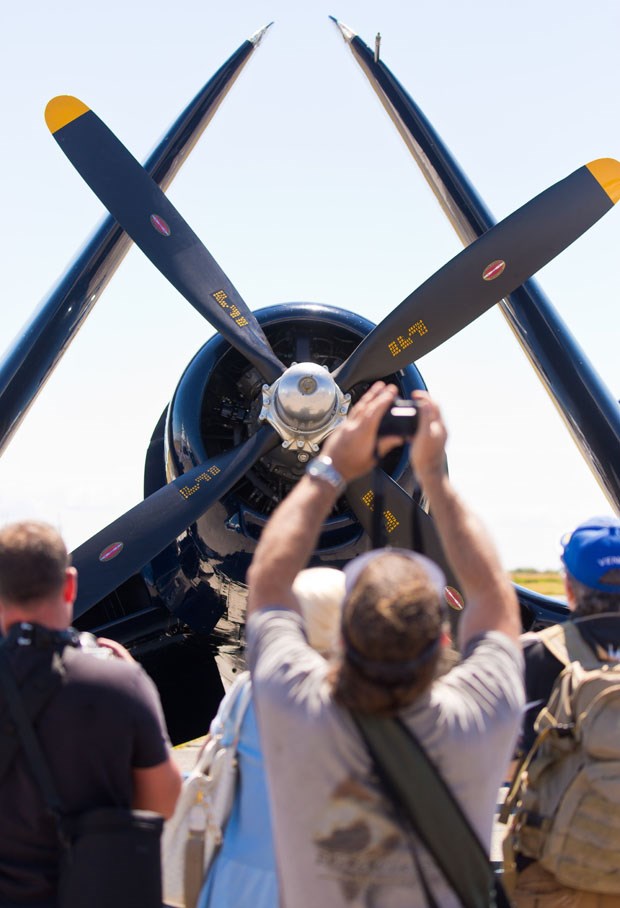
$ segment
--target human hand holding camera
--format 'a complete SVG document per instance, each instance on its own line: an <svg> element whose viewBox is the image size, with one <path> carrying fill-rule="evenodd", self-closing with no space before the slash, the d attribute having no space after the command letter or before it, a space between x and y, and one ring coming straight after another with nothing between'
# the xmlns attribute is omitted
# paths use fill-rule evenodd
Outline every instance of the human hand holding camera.
<svg viewBox="0 0 620 908"><path fill-rule="evenodd" d="M391 450L407 441L411 442L410 458L416 476L422 481L435 473L440 474L445 473L445 444L447 433L438 407L425 391L415 391L411 401L397 399L397 387L376 381L352 409L346 422L328 437L321 451L322 455L330 457L334 467L346 482L367 474L376 465L377 457L382 458Z"/></svg>
<svg viewBox="0 0 620 908"><path fill-rule="evenodd" d="M108 638L98 637L96 641L98 646L106 651L111 655L121 660L133 663L135 660L124 646L117 641Z"/></svg>
<svg viewBox="0 0 620 908"><path fill-rule="evenodd" d="M381 457L403 442L402 438L394 436L381 438L377 444L377 431L382 418L397 397L397 387L380 382L375 382L353 407L347 419L333 434L328 437L321 450L321 455L330 457L335 468L347 483L366 474L376 465L376 450Z"/></svg>
<svg viewBox="0 0 620 908"><path fill-rule="evenodd" d="M414 391L413 396L413 402L416 407L418 416L417 429L413 437L410 449L410 461L417 481L423 485L434 478L443 476L446 471L446 462L445 447L447 439L447 431L438 406L426 391Z"/></svg>
<svg viewBox="0 0 620 908"><path fill-rule="evenodd" d="M381 445L388 444L390 448L407 441L411 444L410 459L416 477L421 481L428 480L434 475L440 476L445 474L445 446L447 438L447 431L438 406L426 391L418 390L413 392L412 399L394 399L381 419L377 431L377 448L380 457L385 455Z"/></svg>

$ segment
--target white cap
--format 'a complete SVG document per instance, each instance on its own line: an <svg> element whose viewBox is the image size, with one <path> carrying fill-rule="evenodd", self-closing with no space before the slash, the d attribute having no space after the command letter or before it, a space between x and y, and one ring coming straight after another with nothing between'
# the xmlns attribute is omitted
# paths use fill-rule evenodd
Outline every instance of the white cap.
<svg viewBox="0 0 620 908"><path fill-rule="evenodd" d="M299 602L306 629L309 644L320 653L329 653L336 649L339 643L342 606L345 593L345 576L343 571L334 568L318 566L302 570L297 575L293 583L292 589Z"/></svg>

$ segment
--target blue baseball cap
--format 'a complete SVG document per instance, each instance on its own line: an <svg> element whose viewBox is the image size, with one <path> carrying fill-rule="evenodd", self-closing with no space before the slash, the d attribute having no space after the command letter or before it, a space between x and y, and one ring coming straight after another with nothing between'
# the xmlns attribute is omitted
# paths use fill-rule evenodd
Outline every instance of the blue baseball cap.
<svg viewBox="0 0 620 908"><path fill-rule="evenodd" d="M607 573L614 570L620 571L620 519L613 517L593 517L579 525L573 532L562 539L563 550L562 561L570 575L586 586L603 592L620 593L620 582L610 583L603 580Z"/></svg>

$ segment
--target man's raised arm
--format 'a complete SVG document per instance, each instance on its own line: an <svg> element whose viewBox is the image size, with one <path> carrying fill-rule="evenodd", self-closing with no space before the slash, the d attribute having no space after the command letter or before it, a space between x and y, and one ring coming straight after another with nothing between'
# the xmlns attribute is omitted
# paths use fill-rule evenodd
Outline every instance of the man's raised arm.
<svg viewBox="0 0 620 908"><path fill-rule="evenodd" d="M271 605L299 610L292 588L294 577L307 563L316 545L323 523L348 482L368 473L375 464L377 430L382 417L396 396L397 388L377 381L352 409L348 419L326 441L317 461L329 459L328 469L315 477L305 475L274 512L263 531L248 575L249 589L248 614ZM445 446L447 434L439 409L426 392L416 391L413 396L419 408L418 428L411 445L411 461L416 477L426 496L446 555L460 582L467 604L460 623L459 634L461 647L474 636L485 631L498 630L517 640L520 630L520 616L516 594L500 562L495 546L477 518L462 501L451 484L445 468ZM381 438L380 456L403 442L401 438Z"/></svg>
<svg viewBox="0 0 620 908"><path fill-rule="evenodd" d="M494 544L479 520L462 501L449 480L445 467L445 445L447 434L439 409L426 392L416 391L413 396L419 408L418 429L411 447L411 462L418 482L424 491L447 558L459 580L466 600L466 606L459 623L459 643L461 648L473 637L482 632L492 630L501 631L516 640L521 632L519 605L514 589L502 567Z"/></svg>

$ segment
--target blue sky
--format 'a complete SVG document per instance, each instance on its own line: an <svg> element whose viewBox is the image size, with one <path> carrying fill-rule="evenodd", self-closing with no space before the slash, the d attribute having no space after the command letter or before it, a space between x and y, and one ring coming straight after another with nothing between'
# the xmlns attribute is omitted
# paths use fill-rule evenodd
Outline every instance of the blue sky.
<svg viewBox="0 0 620 908"><path fill-rule="evenodd" d="M382 33L382 58L419 102L498 220L590 159L620 155L618 36L620 12L615 2L493 2L414 4L341 0L339 4L265 0L133 4L111 0L99 8L67 0L14 7L5 15L0 58L3 200L0 229L3 281L0 329L4 348L16 336L103 215L101 206L58 149L43 123L44 106L54 94L75 94L96 111L140 160L144 158L187 101L244 39L270 20L276 21L170 189L169 196L209 248L252 309L292 300L325 302L360 312L376 322L461 248L456 237L328 16L332 13L371 43ZM153 428L189 359L213 331L135 249L131 251L0 461L0 521L36 514L59 525L72 548L140 499L144 454ZM577 521L610 508L498 310L493 310L417 364L448 422L450 472L463 495L476 507L496 538L506 566L558 567L560 535ZM538 275L539 282L615 396L620 394L617 249L620 243L620 212L613 211Z"/></svg>

